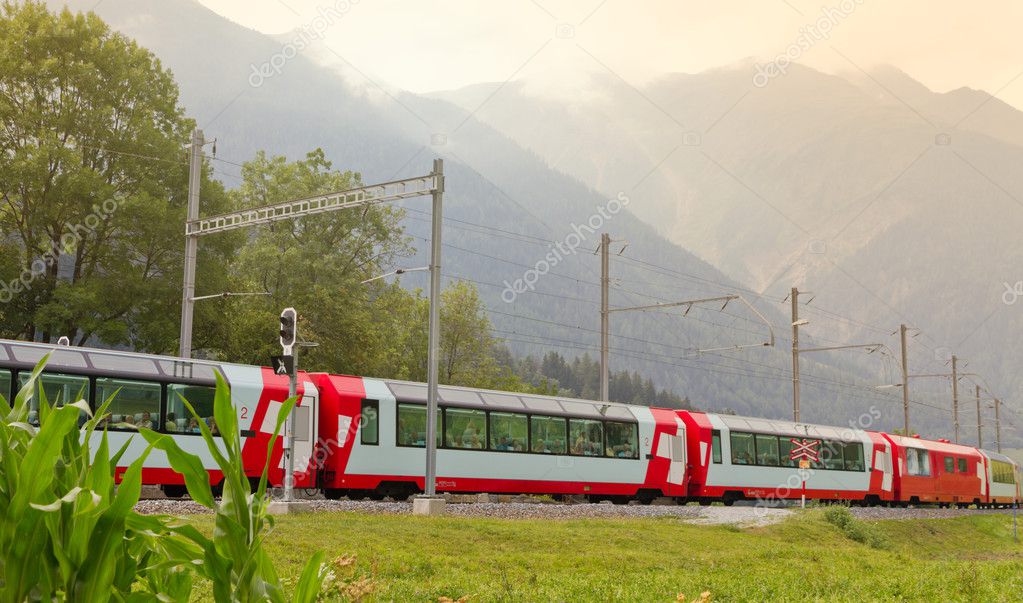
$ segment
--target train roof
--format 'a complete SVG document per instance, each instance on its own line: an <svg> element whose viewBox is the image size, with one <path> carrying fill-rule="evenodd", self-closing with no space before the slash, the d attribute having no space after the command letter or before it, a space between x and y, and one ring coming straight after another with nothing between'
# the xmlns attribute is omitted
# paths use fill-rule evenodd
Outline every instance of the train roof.
<svg viewBox="0 0 1023 603"><path fill-rule="evenodd" d="M438 389L440 401L446 405L489 410L557 415L568 415L598 419L605 419L631 421L636 419L630 408L648 408L635 405L523 393L488 390L464 387L441 385ZM384 379L377 379L387 386L397 400L412 402L425 403L427 399L427 385L423 383Z"/></svg>
<svg viewBox="0 0 1023 603"><path fill-rule="evenodd" d="M860 429L836 427L779 420L757 418L725 414L705 413L710 417L714 417L731 430L782 435L796 435L803 437L826 440L849 441L858 441L862 439L866 431Z"/></svg>
<svg viewBox="0 0 1023 603"><path fill-rule="evenodd" d="M1020 465L1015 460L1008 456L1000 453L983 449L977 449L985 456L991 460L995 460L1009 463L1013 465Z"/></svg>
<svg viewBox="0 0 1023 603"><path fill-rule="evenodd" d="M914 448L919 448L936 451L967 455L978 455L978 449L974 447L955 443L891 434L884 434L896 444L900 446Z"/></svg>
<svg viewBox="0 0 1023 603"><path fill-rule="evenodd" d="M182 380L204 382L215 382L215 370L230 364L213 361L176 358L172 357L94 348L61 346L50 344L4 340L0 339L0 363L25 368L33 368L47 353L51 354L48 364L49 369L96 375L113 375L158 380Z"/></svg>

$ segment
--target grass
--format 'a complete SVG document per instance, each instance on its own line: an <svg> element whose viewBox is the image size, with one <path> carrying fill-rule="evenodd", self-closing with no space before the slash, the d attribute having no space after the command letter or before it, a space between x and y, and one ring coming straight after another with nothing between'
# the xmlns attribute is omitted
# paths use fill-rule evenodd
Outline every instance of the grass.
<svg viewBox="0 0 1023 603"><path fill-rule="evenodd" d="M1023 595L1023 545L1013 543L1011 517L1000 515L971 516L953 519L863 522L889 545L882 550L856 541L842 527L826 520L824 511L813 510L768 527L738 530L733 526L690 526L674 518L559 520L470 519L328 513L281 517L266 546L284 579L295 582L305 560L316 550L325 550L328 558L354 555L354 561L346 570L351 581L369 577L372 591L364 600L431 601L468 596L468 601L677 601L681 592L691 601L707 590L715 601L817 600L822 601L1019 601ZM190 518L202 530L212 529L210 517Z"/></svg>

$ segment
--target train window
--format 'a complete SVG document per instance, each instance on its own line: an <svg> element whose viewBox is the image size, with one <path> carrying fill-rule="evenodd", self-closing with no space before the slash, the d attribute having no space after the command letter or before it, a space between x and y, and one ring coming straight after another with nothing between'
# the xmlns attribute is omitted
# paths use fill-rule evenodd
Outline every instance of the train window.
<svg viewBox="0 0 1023 603"><path fill-rule="evenodd" d="M607 451L609 455L619 458L627 458L634 459L638 458L638 425L631 423L622 423L609 421L605 424L607 443Z"/></svg>
<svg viewBox="0 0 1023 603"><path fill-rule="evenodd" d="M841 470L844 468L843 457L843 448L842 443L831 441L824 441L821 450L821 458L825 469L832 470Z"/></svg>
<svg viewBox="0 0 1023 603"><path fill-rule="evenodd" d="M711 445L712 457L712 462L716 464L722 464L721 438L720 431L714 430L712 433L712 441Z"/></svg>
<svg viewBox="0 0 1023 603"><path fill-rule="evenodd" d="M575 455L590 456L604 456L603 443L603 427L601 422L596 420L569 419L570 437L572 444L571 453Z"/></svg>
<svg viewBox="0 0 1023 603"><path fill-rule="evenodd" d="M110 429L135 429L141 427L153 430L159 430L160 409L162 390L160 384L105 378L101 378L96 381L98 404L104 404L109 398L108 419Z"/></svg>
<svg viewBox="0 0 1023 603"><path fill-rule="evenodd" d="M215 388L195 385L171 384L167 386L167 414L164 420L164 426L166 431L174 433L199 434L201 432L198 420L189 411L182 401L182 397L188 402L214 435L219 435L219 431L214 418L214 408Z"/></svg>
<svg viewBox="0 0 1023 603"><path fill-rule="evenodd" d="M791 452L794 446L789 436L779 436L779 456L780 466L796 468L800 465L798 461L791 458Z"/></svg>
<svg viewBox="0 0 1023 603"><path fill-rule="evenodd" d="M486 435L486 411L465 409L447 408L445 412L445 446L450 448L467 449L481 449L485 447Z"/></svg>
<svg viewBox="0 0 1023 603"><path fill-rule="evenodd" d="M379 402L376 400L367 400L363 399L361 405L360 419L361 429L361 444L366 445L379 445Z"/></svg>
<svg viewBox="0 0 1023 603"><path fill-rule="evenodd" d="M779 466L779 453L778 440L777 436L771 435L757 434L755 438L757 457L757 465L774 466Z"/></svg>
<svg viewBox="0 0 1023 603"><path fill-rule="evenodd" d="M58 407L69 401L74 402L84 399L88 401L90 397L89 379L85 377L53 373L42 373L39 378L36 389L37 392L41 385L48 403L52 407ZM39 398L37 394L29 401L28 422L33 425L39 426ZM27 370L19 374L19 386L24 387L31 375ZM88 417L85 411L80 411L79 424L84 424Z"/></svg>
<svg viewBox="0 0 1023 603"><path fill-rule="evenodd" d="M731 450L731 464L750 465L754 464L755 456L754 437L752 433L731 432L730 436Z"/></svg>
<svg viewBox="0 0 1023 603"><path fill-rule="evenodd" d="M12 391L12 373L8 370L0 370L0 396L13 405L13 400L14 396Z"/></svg>
<svg viewBox="0 0 1023 603"><path fill-rule="evenodd" d="M425 406L412 404L398 404L397 440L398 446L425 447L426 435L426 420L427 416ZM437 421L436 444L439 448L441 441L441 410L437 408Z"/></svg>
<svg viewBox="0 0 1023 603"><path fill-rule="evenodd" d="M566 419L556 417L532 416L530 420L531 441L529 451L548 454L567 454Z"/></svg>
<svg viewBox="0 0 1023 603"><path fill-rule="evenodd" d="M950 474L955 472L955 459L950 456L945 456L944 458L945 472Z"/></svg>
<svg viewBox="0 0 1023 603"><path fill-rule="evenodd" d="M844 469L848 471L864 471L865 467L864 458L864 452L862 443L858 442L848 442L843 444Z"/></svg>
<svg viewBox="0 0 1023 603"><path fill-rule="evenodd" d="M958 469L960 473L966 473L968 469L967 466L967 459L963 458L958 458Z"/></svg>
<svg viewBox="0 0 1023 603"><path fill-rule="evenodd" d="M1014 477L1013 468L1011 464L1002 461L992 460L992 478L995 483L1014 484Z"/></svg>
<svg viewBox="0 0 1023 603"><path fill-rule="evenodd" d="M498 412L490 412L490 449L498 451L521 452L527 450L528 440L528 417L523 414ZM564 421L562 420L562 433L564 430Z"/></svg>
<svg viewBox="0 0 1023 603"><path fill-rule="evenodd" d="M929 451L923 449L906 448L906 473L912 476L931 476L930 459Z"/></svg>

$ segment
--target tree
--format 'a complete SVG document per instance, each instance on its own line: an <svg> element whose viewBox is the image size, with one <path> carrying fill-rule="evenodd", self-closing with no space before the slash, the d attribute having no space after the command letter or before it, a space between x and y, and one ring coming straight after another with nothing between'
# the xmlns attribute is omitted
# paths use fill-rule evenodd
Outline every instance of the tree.
<svg viewBox="0 0 1023 603"><path fill-rule="evenodd" d="M41 2L4 2L0 11L0 204L0 299L4 303L0 334L11 337L50 340L66 333L79 345L94 337L107 344L125 344L163 352L175 346L187 181L182 146L193 126L178 105L178 91L171 75L151 53L110 29L94 14L50 13ZM206 176L204 202L209 209L222 205L223 191Z"/></svg>
<svg viewBox="0 0 1023 603"><path fill-rule="evenodd" d="M411 252L399 222L404 212L390 207L370 207L310 216L258 226L247 232L247 241L216 283L197 281L197 293L217 293L226 281L234 291L269 292L270 297L245 297L222 302L218 310L226 326L226 338L198 340L206 353L227 359L256 364L267 364L269 355L279 353L275 334L278 314L285 305L298 309L300 339L319 343L319 347L304 352L303 366L336 372L372 375L391 368L404 339L402 322L415 319L414 296L400 288L378 281L363 285L362 281L386 271L396 257ZM318 148L301 160L289 162L283 157L270 157L262 152L242 167L243 185L229 193L234 208L249 208L361 186L359 173L336 171Z"/></svg>

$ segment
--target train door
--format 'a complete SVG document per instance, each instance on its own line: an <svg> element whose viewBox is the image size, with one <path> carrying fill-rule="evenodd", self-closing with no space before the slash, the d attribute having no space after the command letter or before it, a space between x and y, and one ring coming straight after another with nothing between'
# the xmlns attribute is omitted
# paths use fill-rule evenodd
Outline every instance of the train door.
<svg viewBox="0 0 1023 603"><path fill-rule="evenodd" d="M881 485L882 492L886 495L890 495L893 490L893 482L894 474L893 467L892 448L890 443L886 442L883 445L884 449L875 452L874 469L881 472L882 476Z"/></svg>
<svg viewBox="0 0 1023 603"><path fill-rule="evenodd" d="M668 483L673 485L684 486L686 461L685 438L685 429L683 425L678 425L677 435L661 434L661 440L659 449L664 451L664 456L667 456L669 460Z"/></svg>
<svg viewBox="0 0 1023 603"><path fill-rule="evenodd" d="M317 408L318 399L316 390L312 385L307 383L300 405L296 405L293 409L291 418L294 422L294 441L292 442L298 486L312 486L309 482L316 473L316 469L314 465L318 415Z"/></svg>

